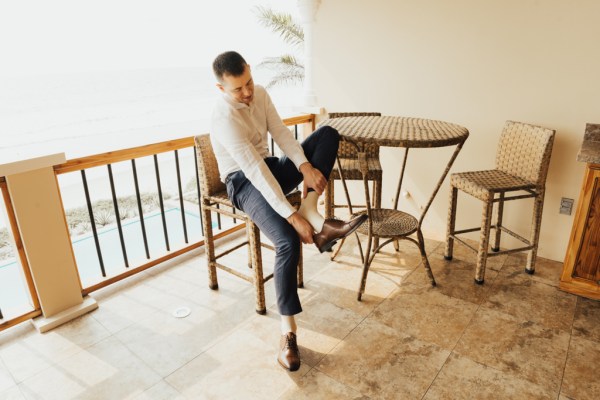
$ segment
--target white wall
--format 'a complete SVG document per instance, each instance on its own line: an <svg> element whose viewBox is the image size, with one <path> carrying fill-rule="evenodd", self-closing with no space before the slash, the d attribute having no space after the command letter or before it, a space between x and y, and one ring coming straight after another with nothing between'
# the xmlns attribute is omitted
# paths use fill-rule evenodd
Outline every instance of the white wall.
<svg viewBox="0 0 600 400"><path fill-rule="evenodd" d="M563 261L573 218L558 213L561 196L578 199L585 165L575 160L587 122L600 122L600 81L599 77L600 1L594 0L396 0L322 0L315 25L315 84L320 105L331 111L380 111L384 114L423 117L455 122L468 128L471 134L451 171L460 171L492 168L497 143L504 121L509 119L542 125L557 130L548 179L539 256ZM414 212L425 203L430 189L451 153L450 149L415 150L409 160L407 188L413 196L402 208ZM447 178L426 219L424 230L426 236L442 240L445 234L448 199L448 182ZM531 201L517 201L505 208L505 225L527 236L530 228ZM384 202L389 205L397 181L400 151L387 149L383 152L384 168ZM479 226L481 218L481 204L463 194L459 199L458 228Z"/></svg>

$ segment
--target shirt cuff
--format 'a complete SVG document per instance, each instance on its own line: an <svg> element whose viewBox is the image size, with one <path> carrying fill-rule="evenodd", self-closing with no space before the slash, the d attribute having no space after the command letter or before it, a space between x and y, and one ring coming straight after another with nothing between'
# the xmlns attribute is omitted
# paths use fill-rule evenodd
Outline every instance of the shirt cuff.
<svg viewBox="0 0 600 400"><path fill-rule="evenodd" d="M280 215L284 218L286 218L286 219L293 214L296 210L286 199L285 201L275 205L273 205L274 210Z"/></svg>

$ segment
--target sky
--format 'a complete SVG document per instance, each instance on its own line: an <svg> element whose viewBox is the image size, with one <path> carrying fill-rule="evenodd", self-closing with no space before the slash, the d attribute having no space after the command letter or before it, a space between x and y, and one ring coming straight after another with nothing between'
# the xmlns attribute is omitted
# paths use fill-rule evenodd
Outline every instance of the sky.
<svg viewBox="0 0 600 400"><path fill-rule="evenodd" d="M297 15L296 0L110 0L0 0L0 52L2 59L0 66L0 77L23 76L58 73L155 68L168 68L206 66L220 52L232 49L241 52L250 64L256 64L265 57L282 54L287 48L278 37L268 29L261 26L252 12L253 6L262 5Z"/></svg>

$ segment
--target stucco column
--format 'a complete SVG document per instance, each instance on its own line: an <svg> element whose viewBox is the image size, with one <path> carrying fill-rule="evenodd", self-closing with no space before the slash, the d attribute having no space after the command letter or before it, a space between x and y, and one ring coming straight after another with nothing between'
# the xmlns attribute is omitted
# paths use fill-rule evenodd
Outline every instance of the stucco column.
<svg viewBox="0 0 600 400"><path fill-rule="evenodd" d="M0 175L5 177L10 198L23 245L43 315L32 322L40 332L44 332L96 308L98 303L90 297L83 298L78 272L63 209L62 201L53 166L65 162L65 153L61 153L0 165Z"/></svg>
<svg viewBox="0 0 600 400"><path fill-rule="evenodd" d="M297 4L299 11L304 34L304 64L305 68L304 87L304 106L317 106L317 98L314 86L313 77L313 24L316 18L316 14L321 0L297 0Z"/></svg>

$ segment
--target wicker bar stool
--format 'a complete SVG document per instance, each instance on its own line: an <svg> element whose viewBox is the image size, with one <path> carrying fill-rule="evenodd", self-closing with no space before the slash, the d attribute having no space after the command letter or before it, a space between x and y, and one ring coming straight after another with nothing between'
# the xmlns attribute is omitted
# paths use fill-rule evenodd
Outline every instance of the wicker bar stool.
<svg viewBox="0 0 600 400"><path fill-rule="evenodd" d="M357 150L350 144L341 140L338 151L338 158L345 180L355 180L362 181L363 179L360 169ZM382 169L379 157L379 146L374 145L369 148L367 155L367 161L369 169L366 177L368 181L372 181L373 191L373 206L379 208L381 205ZM347 204L336 204L334 197L334 184L335 180L341 180L338 169L334 168L331 173L325 192L324 200L325 204L325 218L334 218L336 208L347 208ZM330 119L336 118L358 116L381 116L381 113L375 112L335 112L328 115ZM356 205L352 207L364 208L366 206ZM345 193L349 192L344 184Z"/></svg>
<svg viewBox="0 0 600 400"><path fill-rule="evenodd" d="M491 170L457 173L451 174L450 183L451 188L446 240L445 258L450 261L453 256L453 246L455 240L477 253L477 262L475 280L476 284L483 284L487 257L523 251L529 251L525 272L534 274L538 246L545 190L545 184L550 161L555 131L550 129L519 122L507 121L502 131L496 156L496 168ZM502 221L504 202L517 199L534 198L533 214L530 237L527 239L506 228ZM481 227L461 230L455 230L458 189L484 202ZM500 241L502 231L525 243L524 247L500 251ZM478 250L457 237L457 235L480 230L480 240ZM498 204L495 225L491 224L494 203ZM490 230L495 229L494 243L489 253ZM507 198L508 192L518 192L510 194Z"/></svg>
<svg viewBox="0 0 600 400"><path fill-rule="evenodd" d="M200 184L200 202L203 218L204 236L208 267L209 287L214 290L218 289L216 268L230 273L252 283L255 287L256 303L256 312L261 315L266 313L264 285L274 274L263 275L261 246L273 250L273 246L260 242L260 231L248 215L236 209L227 196L225 184L220 181L218 166L208 134L195 136L195 143L198 166L198 172ZM216 255L212 223L212 212L244 221L246 225L247 240L241 243ZM219 263L218 259L246 245L249 245L248 253L249 257L248 266L252 271L251 275ZM299 207L301 200L301 195L299 191L294 191L287 196L288 201L294 206ZM302 246L298 268L298 287L303 287Z"/></svg>

